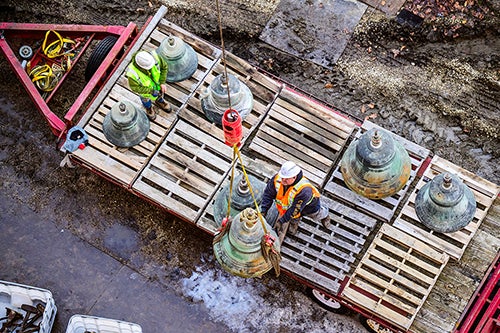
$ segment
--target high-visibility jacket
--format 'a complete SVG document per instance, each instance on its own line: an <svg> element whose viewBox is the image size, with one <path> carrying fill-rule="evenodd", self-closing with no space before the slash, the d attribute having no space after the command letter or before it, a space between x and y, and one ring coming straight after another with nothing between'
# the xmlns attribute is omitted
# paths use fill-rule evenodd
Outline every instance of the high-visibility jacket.
<svg viewBox="0 0 500 333"><path fill-rule="evenodd" d="M289 186L285 193L285 188L281 181L282 179L277 175L274 180L274 184L276 191L276 196L275 201L279 215L281 218L291 206L294 201L295 197L303 188L307 187L311 188L313 194L309 200L302 206L306 206L312 202L315 198L319 198L320 194L318 190L304 177L303 177L297 182L293 185ZM300 217L300 211L293 213L291 217L296 218Z"/></svg>
<svg viewBox="0 0 500 333"><path fill-rule="evenodd" d="M137 93L142 97L151 99L153 101L157 99L161 90L161 84L165 83L168 69L167 63L161 59L155 51L151 52L157 63L148 71L140 68L136 65L135 60L129 65L126 75L128 79L131 90Z"/></svg>

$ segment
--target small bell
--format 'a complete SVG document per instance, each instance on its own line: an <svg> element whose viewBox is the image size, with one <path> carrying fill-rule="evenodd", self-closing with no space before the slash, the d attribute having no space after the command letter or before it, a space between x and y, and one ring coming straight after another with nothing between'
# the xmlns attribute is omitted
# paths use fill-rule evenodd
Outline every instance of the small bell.
<svg viewBox="0 0 500 333"><path fill-rule="evenodd" d="M181 38L174 36L169 36L163 40L157 50L158 55L166 61L168 65L168 69L166 81L169 82L179 82L189 78L195 73L198 67L198 59L196 53L191 46L184 42Z"/></svg>
<svg viewBox="0 0 500 333"><path fill-rule="evenodd" d="M133 104L127 101L115 103L104 119L102 126L105 137L113 144L119 147L131 147L138 144L146 138L149 132L150 123L145 112L138 111Z"/></svg>
<svg viewBox="0 0 500 333"><path fill-rule="evenodd" d="M363 134L358 141L352 142L344 154L341 161L341 171L345 182L348 187L355 192L370 199L381 199L392 195L400 191L409 179L411 172L411 162L408 153L400 143L393 139L391 135L382 130L371 129Z"/></svg>
<svg viewBox="0 0 500 333"><path fill-rule="evenodd" d="M213 244L214 253L218 261L225 270L234 275L247 278L260 277L273 268L272 263L264 259L261 248L261 243L264 235L264 231L256 211L251 208L247 208L235 216L233 221L230 226L230 230L217 242ZM276 240L274 244L279 252L280 247L278 237L272 228L265 222L266 227Z"/></svg>
<svg viewBox="0 0 500 333"><path fill-rule="evenodd" d="M418 193L415 200L415 211L420 221L429 228L435 231L443 233L450 233L461 229L471 222L476 211L476 201L473 193L458 177L447 172L436 176L422 187Z"/></svg>
<svg viewBox="0 0 500 333"><path fill-rule="evenodd" d="M236 184L236 189L233 189L231 196L230 216L234 217L237 214L246 208L254 206L254 202L247 182L243 174L241 174L234 178L234 184ZM230 185L229 183L228 185L223 187L221 191L217 195L213 204L214 216L215 221L218 227L221 225L223 219L227 214ZM249 181L257 203L260 203L266 184L266 183L259 180L251 175L248 175Z"/></svg>
<svg viewBox="0 0 500 333"><path fill-rule="evenodd" d="M222 125L222 116L229 107L228 90L230 94L231 108L237 111L243 120L250 113L253 107L253 96L249 88L244 84L235 76L231 74L227 74L227 79L223 73L216 76L209 86L204 92L201 98L201 106L207 118L211 121L219 125Z"/></svg>

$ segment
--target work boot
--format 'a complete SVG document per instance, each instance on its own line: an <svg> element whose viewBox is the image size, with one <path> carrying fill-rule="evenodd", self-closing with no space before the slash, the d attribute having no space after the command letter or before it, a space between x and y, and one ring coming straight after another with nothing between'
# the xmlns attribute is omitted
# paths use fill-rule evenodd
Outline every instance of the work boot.
<svg viewBox="0 0 500 333"><path fill-rule="evenodd" d="M166 101L162 99L162 100L157 99L154 104L169 114L172 110L171 104Z"/></svg>
<svg viewBox="0 0 500 333"><path fill-rule="evenodd" d="M292 235L292 236L296 234L298 230L298 225L300 224L296 223L290 223L288 230L288 234Z"/></svg>
<svg viewBox="0 0 500 333"><path fill-rule="evenodd" d="M328 214L325 218L321 219L321 222L323 226L327 229L331 226L330 220L330 216Z"/></svg>
<svg viewBox="0 0 500 333"><path fill-rule="evenodd" d="M156 114L152 107L148 107L150 108L146 108L146 114L150 121L154 121L156 118Z"/></svg>

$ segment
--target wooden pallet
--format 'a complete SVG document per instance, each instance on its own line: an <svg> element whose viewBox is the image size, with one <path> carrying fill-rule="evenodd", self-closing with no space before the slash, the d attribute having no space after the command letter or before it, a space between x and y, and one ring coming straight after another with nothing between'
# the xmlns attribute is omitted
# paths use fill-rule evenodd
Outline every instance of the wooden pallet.
<svg viewBox="0 0 500 333"><path fill-rule="evenodd" d="M387 224L383 224L381 228L342 292L342 296L357 305L400 328L407 330L411 325L450 257L446 254L435 250L427 244Z"/></svg>
<svg viewBox="0 0 500 333"><path fill-rule="evenodd" d="M281 248L282 261L281 268L292 272L296 275L332 295L336 295L344 278L354 269L353 265L357 256L362 250L369 235L377 224L377 220L363 213L354 210L341 203L323 196L321 199L324 204L329 207L329 214L331 218L331 226L328 230L319 223L304 217L299 225L298 231L295 236L286 235Z"/></svg>
<svg viewBox="0 0 500 333"><path fill-rule="evenodd" d="M103 132L102 124L107 113L111 110L112 106L121 101L127 101L133 104L136 108L138 112L144 112L137 96L127 88L119 84L116 84L101 105L83 128L89 136L89 144L85 149L76 151L71 155L82 163L105 174L110 178L129 187L130 187L133 181L147 162L169 129L176 115L161 112L154 121L150 123L150 130L145 140L134 146L129 148L125 148L117 147L107 140Z"/></svg>
<svg viewBox="0 0 500 333"><path fill-rule="evenodd" d="M429 150L407 140L393 133L386 131L391 134L393 138L403 145L410 157L411 163L411 172L410 177L406 185L397 193L389 197L378 200L372 200L354 192L348 188L343 179L343 176L340 170L340 164L339 162L331 178L325 187L325 191L331 193L335 198L351 205L363 211L387 222L391 221L398 207L403 199L411 184L415 178L420 167L429 154ZM362 125L361 132L356 133L356 141L360 138L362 134L373 128L384 130L379 126L366 120ZM355 144L355 140L350 144Z"/></svg>
<svg viewBox="0 0 500 333"><path fill-rule="evenodd" d="M306 177L317 186L322 187L326 177L331 168L355 127L355 123L330 109L290 89L286 88L281 91L278 98L265 118L258 130L250 145L250 149L265 158L272 160L278 166L289 159L298 163L302 168Z"/></svg>
<svg viewBox="0 0 500 333"><path fill-rule="evenodd" d="M459 260L464 252L467 246L479 227L481 223L499 192L499 187L492 183L437 156L434 156L429 166L409 198L398 217L394 222L394 226L412 235L439 250L447 253L454 259ZM441 173L447 171L455 174L473 191L477 204L476 212L473 219L467 226L462 229L452 233L439 233L429 229L420 222L415 211L415 199L418 192L425 184Z"/></svg>
<svg viewBox="0 0 500 333"><path fill-rule="evenodd" d="M220 185L232 162L232 148L228 146L199 129L179 119L167 136L155 155L144 169L133 185L133 190L149 198L162 206L167 210L192 222L196 221L215 191Z"/></svg>
<svg viewBox="0 0 500 333"><path fill-rule="evenodd" d="M260 123L279 93L282 88L282 84L258 72L256 68L250 65L234 55L230 53L226 52L226 66L227 72L236 76L240 82L246 85L250 90L252 94L254 103L252 111L243 120L243 138L241 142L243 144ZM213 67L201 83L184 108L180 110L179 117L211 134L222 141L224 141L224 135L221 126L213 123L207 119L201 105L201 98L209 86L218 75L224 72L223 59L218 59L218 61Z"/></svg>

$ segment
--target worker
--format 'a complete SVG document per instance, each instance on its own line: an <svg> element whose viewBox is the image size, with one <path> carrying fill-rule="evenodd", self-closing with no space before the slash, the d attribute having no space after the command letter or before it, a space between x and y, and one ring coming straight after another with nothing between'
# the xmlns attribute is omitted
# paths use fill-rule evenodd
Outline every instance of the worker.
<svg viewBox="0 0 500 333"><path fill-rule="evenodd" d="M322 224L326 228L330 228L330 220L328 208L321 204L320 195L319 191L304 177L301 168L295 163L291 161L283 163L279 172L270 179L264 191L260 207L261 212L271 226L273 226L277 233L284 232L285 227L289 222L288 229L288 234L295 235L302 217L306 216ZM277 209L277 213L271 213ZM274 209L273 202L276 204Z"/></svg>
<svg viewBox="0 0 500 333"><path fill-rule="evenodd" d="M165 60L158 56L155 51L150 52L146 51L138 51L133 57L133 61L129 66L126 75L128 79L129 86L131 90L140 95L142 104L144 105L148 118L153 121L156 117L157 111L153 110L153 100L155 105L167 112L171 112L171 106L163 97L167 89L166 80L168 69L168 65Z"/></svg>

